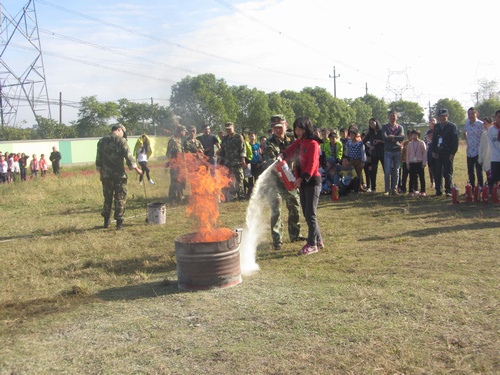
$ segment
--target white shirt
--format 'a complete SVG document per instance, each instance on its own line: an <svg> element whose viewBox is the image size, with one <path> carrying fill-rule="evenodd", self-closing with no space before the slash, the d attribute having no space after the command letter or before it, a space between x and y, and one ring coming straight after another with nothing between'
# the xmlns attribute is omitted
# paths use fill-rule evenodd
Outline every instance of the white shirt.
<svg viewBox="0 0 500 375"><path fill-rule="evenodd" d="M481 138L482 133L484 132L484 128L482 120L477 120L472 124L468 118L465 124L465 128L467 143L467 157L474 157L478 155L479 151L479 146Z"/></svg>
<svg viewBox="0 0 500 375"><path fill-rule="evenodd" d="M498 136L499 130L495 126L491 126L488 130L488 139L490 148L491 156L491 161L494 162L500 162L500 141L498 140Z"/></svg>
<svg viewBox="0 0 500 375"><path fill-rule="evenodd" d="M147 154L144 152L139 151L138 154L137 162L139 163L142 162L147 162Z"/></svg>

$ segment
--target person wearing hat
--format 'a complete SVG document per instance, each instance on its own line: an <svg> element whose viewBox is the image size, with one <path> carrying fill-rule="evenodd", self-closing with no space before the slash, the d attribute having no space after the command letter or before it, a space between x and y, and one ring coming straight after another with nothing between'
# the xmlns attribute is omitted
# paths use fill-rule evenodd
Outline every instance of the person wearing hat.
<svg viewBox="0 0 500 375"><path fill-rule="evenodd" d="M204 133L197 138L201 143L203 147L205 156L207 156L209 164L215 165L216 160L215 159L215 147L218 151L220 148L220 142L218 138L214 135L210 133L211 129L209 124L205 124L202 128Z"/></svg>
<svg viewBox="0 0 500 375"><path fill-rule="evenodd" d="M222 139L219 157L220 164L226 166L229 170L233 183L229 189L225 189L225 195L226 201L231 201L235 199L245 200L243 181L244 181L244 173L243 171L246 167L246 160L247 156L245 140L241 134L235 132L233 122L225 122L226 135Z"/></svg>
<svg viewBox="0 0 500 375"><path fill-rule="evenodd" d="M189 132L187 137L183 144L184 152L187 153L198 154L203 155L204 148L200 141L196 138L197 130L195 126L191 126L189 129Z"/></svg>
<svg viewBox="0 0 500 375"><path fill-rule="evenodd" d="M180 174L180 171L183 166L184 160L183 156L184 152L183 142L182 141L186 134L186 128L179 124L175 130L174 135L169 141L167 145L167 150L166 154L167 158L167 165L170 169L170 184L168 201L171 203L177 203L182 201L183 195L183 190L185 186L185 182Z"/></svg>
<svg viewBox="0 0 500 375"><path fill-rule="evenodd" d="M296 190L288 191L280 177L276 173L272 173L268 178L273 180L273 183L269 184L269 193L267 194L271 209L271 232L274 250L281 250L283 242L283 226L281 216L281 210L282 200L285 200L288 211L288 231L290 242L301 241L306 240L300 233L300 228L299 217L300 207L299 198ZM263 157L264 161L264 169L273 164L286 148L293 143L294 139L286 134L287 124L285 117L282 115L275 115L271 117L271 125L274 133L266 140ZM293 165L289 166L292 170Z"/></svg>
<svg viewBox="0 0 500 375"><path fill-rule="evenodd" d="M431 146L432 150L432 156L434 160L434 175L436 195L440 197L443 193L442 183L443 177L445 182L444 189L447 197L452 197L453 175L453 163L454 157L458 149L458 130L456 125L448 120L449 114L447 109L440 109L438 112L439 123L435 125L433 133L433 141Z"/></svg>
<svg viewBox="0 0 500 375"><path fill-rule="evenodd" d="M122 124L117 124L112 127L110 134L100 139L97 145L96 168L99 172L103 188L104 202L101 214L104 219L104 228L108 228L110 224L110 219L113 200L114 198L114 218L116 221L116 230L123 230L123 223L126 203L127 189L127 175L124 165L124 159L130 170L135 169L140 176L143 172L137 165L126 140L126 129Z"/></svg>

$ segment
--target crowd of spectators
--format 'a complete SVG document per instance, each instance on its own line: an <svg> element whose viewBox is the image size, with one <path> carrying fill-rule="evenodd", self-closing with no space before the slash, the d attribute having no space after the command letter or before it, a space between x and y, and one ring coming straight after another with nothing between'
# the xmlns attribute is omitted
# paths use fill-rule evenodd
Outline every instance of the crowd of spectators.
<svg viewBox="0 0 500 375"><path fill-rule="evenodd" d="M6 152L4 153L0 151L0 183L8 183L22 181L26 181L28 177L28 170L29 172L29 179L34 179L39 177L45 177L49 168L48 162L44 154L40 154L40 159L35 153L31 157L23 153L12 153ZM54 146L49 158L54 174L59 174L61 155Z"/></svg>

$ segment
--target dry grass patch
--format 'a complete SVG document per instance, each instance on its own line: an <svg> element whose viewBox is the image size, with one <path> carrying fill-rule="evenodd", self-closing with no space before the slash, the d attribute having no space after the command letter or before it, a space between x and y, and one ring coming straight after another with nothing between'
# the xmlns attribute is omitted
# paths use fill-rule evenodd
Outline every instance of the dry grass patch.
<svg viewBox="0 0 500 375"><path fill-rule="evenodd" d="M269 233L258 249L258 260L261 270L234 288L190 293L178 291L173 239L192 230L192 223L185 217L183 207L167 207L167 225L145 225L146 204L166 200L168 179L159 162L152 172L156 184L145 189L134 179L129 182L129 197L124 232L101 229L101 189L97 175L76 170L62 177L0 187L1 193L24 198L2 206L8 217L15 217L22 225L0 226L2 260L0 292L0 373L213 374L375 374L499 374L500 286L498 247L499 206L470 204L452 205L449 199L430 196L425 200L357 194L335 203L322 196L318 214L327 249L309 257L296 256L301 243L285 243L283 251L272 251ZM234 202L220 205L222 225L231 228L242 227L247 202ZM457 158L457 182L464 186L464 169Z"/></svg>

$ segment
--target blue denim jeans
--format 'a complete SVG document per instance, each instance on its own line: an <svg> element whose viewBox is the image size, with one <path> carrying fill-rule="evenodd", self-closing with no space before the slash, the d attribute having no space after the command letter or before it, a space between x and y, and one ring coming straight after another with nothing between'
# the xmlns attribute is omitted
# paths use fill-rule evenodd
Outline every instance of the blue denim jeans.
<svg viewBox="0 0 500 375"><path fill-rule="evenodd" d="M396 189L398 185L399 171L401 165L401 161L402 155L401 151L386 151L384 154L384 174L385 188L385 192L389 192Z"/></svg>

